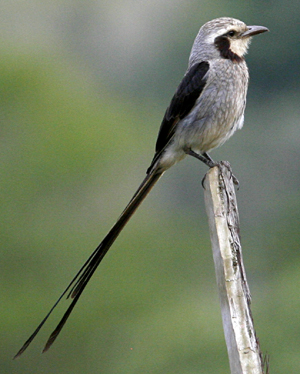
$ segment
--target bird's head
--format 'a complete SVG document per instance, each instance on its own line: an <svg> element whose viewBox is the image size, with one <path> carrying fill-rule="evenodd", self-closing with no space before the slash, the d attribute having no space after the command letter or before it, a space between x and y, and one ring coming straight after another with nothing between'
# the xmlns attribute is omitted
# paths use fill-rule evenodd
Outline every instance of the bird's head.
<svg viewBox="0 0 300 374"><path fill-rule="evenodd" d="M220 57L230 59L235 62L243 61L243 57L246 53L252 36L268 31L267 27L259 26L248 26L243 22L233 18L224 17L218 18L208 22L202 26L195 40L192 52L194 56L193 61L198 54L198 59L205 59L218 58Z"/></svg>

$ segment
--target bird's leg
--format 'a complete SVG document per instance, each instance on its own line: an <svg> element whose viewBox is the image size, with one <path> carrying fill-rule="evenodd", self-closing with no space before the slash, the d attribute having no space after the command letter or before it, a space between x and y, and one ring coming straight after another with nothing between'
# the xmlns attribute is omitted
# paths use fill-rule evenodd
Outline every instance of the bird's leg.
<svg viewBox="0 0 300 374"><path fill-rule="evenodd" d="M237 187L238 190L239 188L239 182L238 180L232 172L232 170L230 164L226 162L226 165L230 172L232 180L233 180L233 182ZM215 163L212 159L208 153L204 152L202 155L215 165L218 165L218 163Z"/></svg>
<svg viewBox="0 0 300 374"><path fill-rule="evenodd" d="M201 154L203 155L203 156L212 163L212 164L217 165L217 164L210 156L207 152L205 152Z"/></svg>
<svg viewBox="0 0 300 374"><path fill-rule="evenodd" d="M219 163L213 161L213 160L209 155L209 154L205 152L201 154L199 154L195 152L191 149L189 148L187 148L183 150L185 153L198 159L205 163L207 166L211 168L215 166L219 166ZM226 163L226 166L229 168L233 182L237 187L238 190L239 188L239 182L238 180L232 172L230 165ZM202 181L202 185L204 188L204 182L205 176Z"/></svg>
<svg viewBox="0 0 300 374"><path fill-rule="evenodd" d="M202 154L199 154L195 152L190 148L185 148L184 151L187 155L189 155L198 159L204 163L210 168L214 167L214 166L218 165L218 164L214 162L211 158L206 152ZM206 173L205 176L203 178L201 183L203 188L205 189L204 185L204 181L206 176Z"/></svg>
<svg viewBox="0 0 300 374"><path fill-rule="evenodd" d="M184 151L187 154L198 159L204 163L209 167L211 168L217 165L206 152L202 154L199 154L195 152L190 148L185 148Z"/></svg>

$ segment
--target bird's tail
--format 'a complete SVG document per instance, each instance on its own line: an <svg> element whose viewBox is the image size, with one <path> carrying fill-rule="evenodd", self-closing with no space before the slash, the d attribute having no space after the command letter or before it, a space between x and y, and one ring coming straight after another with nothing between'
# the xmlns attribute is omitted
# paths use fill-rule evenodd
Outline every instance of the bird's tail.
<svg viewBox="0 0 300 374"><path fill-rule="evenodd" d="M33 333L14 357L14 359L19 357L24 352L35 337L61 299L67 294L67 298L73 299L71 303L57 326L50 336L43 350L43 352L47 351L51 346L59 334L67 320L87 284L103 258L130 218L148 194L154 185L162 175L163 172L158 171L154 168L148 173L136 192L122 213L117 221L109 232L87 260L65 290Z"/></svg>

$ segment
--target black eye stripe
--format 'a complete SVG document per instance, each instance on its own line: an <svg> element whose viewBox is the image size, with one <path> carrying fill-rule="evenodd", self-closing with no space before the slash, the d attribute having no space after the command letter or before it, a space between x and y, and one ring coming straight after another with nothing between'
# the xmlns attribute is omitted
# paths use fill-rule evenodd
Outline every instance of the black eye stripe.
<svg viewBox="0 0 300 374"><path fill-rule="evenodd" d="M214 43L216 47L219 51L221 56L222 57L226 59L230 59L231 61L239 63L240 62L244 61L243 57L241 56L239 56L230 49L230 41L228 37L227 39L228 33L224 34L226 35L220 36L215 38Z"/></svg>

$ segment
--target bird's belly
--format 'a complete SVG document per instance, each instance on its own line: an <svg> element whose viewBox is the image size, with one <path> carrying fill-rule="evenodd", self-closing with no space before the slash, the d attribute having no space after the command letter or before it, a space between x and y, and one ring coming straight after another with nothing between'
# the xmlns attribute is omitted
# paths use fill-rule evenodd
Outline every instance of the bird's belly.
<svg viewBox="0 0 300 374"><path fill-rule="evenodd" d="M161 164L165 170L186 156L185 149L189 148L198 153L208 152L213 149L220 146L232 136L236 130L242 127L243 123L243 114L238 117L231 120L224 121L219 121L215 118L204 118L190 122L190 119L186 118L187 122L184 121L180 123L172 141L167 148L166 148L161 160Z"/></svg>
<svg viewBox="0 0 300 374"><path fill-rule="evenodd" d="M192 149L201 153L208 152L213 149L218 147L225 143L234 133L237 129L242 127L243 117L230 121L220 122L219 121L215 122L208 121L203 126L203 123L199 123L199 126L196 121L194 124L194 135L191 131L188 141Z"/></svg>
<svg viewBox="0 0 300 374"><path fill-rule="evenodd" d="M178 148L184 147L188 147L199 153L208 152L213 149L220 146L232 136L236 130L242 127L243 123L243 109L236 111L227 113L227 115L213 116L207 116L203 118L196 118L192 121L187 120L180 125L181 129L177 133L174 140Z"/></svg>

